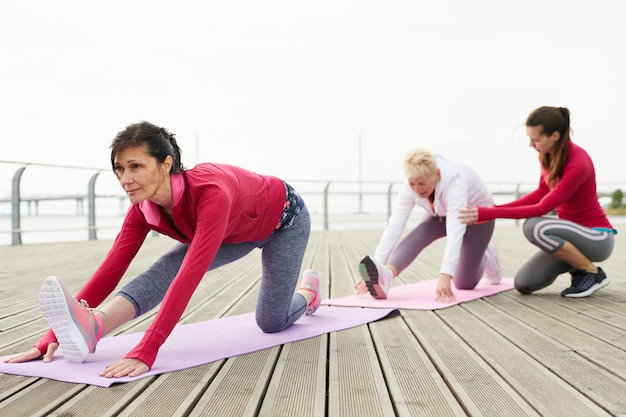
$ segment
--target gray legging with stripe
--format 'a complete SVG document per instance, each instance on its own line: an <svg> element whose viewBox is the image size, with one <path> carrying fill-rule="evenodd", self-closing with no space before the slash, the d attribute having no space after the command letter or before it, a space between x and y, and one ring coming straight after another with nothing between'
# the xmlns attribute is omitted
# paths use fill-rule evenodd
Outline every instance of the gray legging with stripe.
<svg viewBox="0 0 626 417"><path fill-rule="evenodd" d="M483 256L494 231L495 221L491 220L484 223L468 226L463 237L459 260L453 278L454 286L458 289L472 289L477 285L483 274L485 266ZM401 240L388 258L387 263L393 265L397 270L398 274L409 266L426 247L436 240L446 236L446 227L445 218L430 216L421 222Z"/></svg>
<svg viewBox="0 0 626 417"><path fill-rule="evenodd" d="M515 287L520 293L528 294L552 284L558 275L573 271L572 266L552 255L556 251L562 248L566 240L572 244L592 262L599 262L608 258L612 253L614 246L614 237L611 232L598 230L586 227L570 221L551 217L536 217L525 220L523 227L523 233L530 242L541 249L522 266L515 276Z"/></svg>
<svg viewBox="0 0 626 417"><path fill-rule="evenodd" d="M278 332L288 327L304 314L307 305L306 300L301 294L295 293L303 258L310 233L310 216L307 208L304 204L289 226L273 232L266 240L233 244L222 244L208 270L210 271L242 258L256 248L262 248L262 275L256 310L256 320L260 329L267 333ZM131 302L135 307L137 316L145 313L158 305L163 299L170 285L177 273L187 252L187 244L177 243L148 269L123 287L119 294Z"/></svg>

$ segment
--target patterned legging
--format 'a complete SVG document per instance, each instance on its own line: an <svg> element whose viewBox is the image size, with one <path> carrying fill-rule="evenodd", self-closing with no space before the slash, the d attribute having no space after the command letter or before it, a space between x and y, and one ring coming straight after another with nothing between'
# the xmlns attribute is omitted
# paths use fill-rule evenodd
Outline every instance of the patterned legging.
<svg viewBox="0 0 626 417"><path fill-rule="evenodd" d="M515 286L518 291L524 294L529 294L552 284L558 275L572 271L573 267L551 254L562 248L566 241L572 244L592 262L599 262L607 259L612 253L614 246L614 239L613 232L605 229L599 230L586 227L570 221L551 217L535 217L525 220L523 227L523 233L530 243L542 249L530 258L520 269L515 276Z"/></svg>

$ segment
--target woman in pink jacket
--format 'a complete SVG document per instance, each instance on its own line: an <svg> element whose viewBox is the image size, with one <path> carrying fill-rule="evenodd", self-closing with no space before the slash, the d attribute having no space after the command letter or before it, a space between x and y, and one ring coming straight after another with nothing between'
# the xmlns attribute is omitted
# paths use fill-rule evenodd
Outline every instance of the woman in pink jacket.
<svg viewBox="0 0 626 417"><path fill-rule="evenodd" d="M263 332L279 332L288 327L304 314L314 314L321 302L320 284L321 278L318 272L306 269L299 287L297 283L310 232L310 217L303 200L290 185L275 177L262 175L230 165L207 163L186 170L181 163L181 152L172 133L148 122L140 122L129 126L117 134L111 146L111 161L113 170L131 203L120 232L103 262L75 297L71 296L57 277L50 277L44 282L41 292L41 308L52 329L31 349L6 361L18 363L43 356L45 363L50 361L58 346L68 361L82 362L93 352L99 339L116 328L162 303L152 323L139 343L124 357L106 367L100 375L108 377L136 376L149 370L155 362L159 348L165 341L182 315L193 293L206 272L241 258L256 248L262 248L262 276L256 311L256 322ZM179 241L147 271L133 279L109 302L96 311L86 306L98 306L113 292L150 231L155 231Z"/></svg>
<svg viewBox="0 0 626 417"><path fill-rule="evenodd" d="M515 276L515 289L524 294L528 294L551 285L559 275L567 272L571 273L571 285L560 293L564 297L587 297L610 283L603 269L593 264L608 258L613 251L615 231L598 201L594 164L585 150L570 140L570 114L568 108L544 106L536 109L527 117L526 130L531 146L538 152L541 172L537 189L512 202L494 207L474 205L461 211L460 220L467 224L480 223L498 218L525 219L522 232L529 241L540 249L532 258L525 263ZM556 217L547 215L554 210L558 213Z"/></svg>

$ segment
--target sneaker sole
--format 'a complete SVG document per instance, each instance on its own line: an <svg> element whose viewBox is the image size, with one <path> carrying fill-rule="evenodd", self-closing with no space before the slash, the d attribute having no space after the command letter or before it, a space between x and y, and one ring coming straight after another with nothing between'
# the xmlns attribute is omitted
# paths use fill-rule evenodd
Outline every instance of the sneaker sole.
<svg viewBox="0 0 626 417"><path fill-rule="evenodd" d="M59 343L59 347L65 358L71 362L81 363L86 360L90 352L87 344L81 330L75 322L70 312L70 309L65 297L64 291L56 280L46 280L42 286L40 293L40 304L43 315L52 329Z"/></svg>
<svg viewBox="0 0 626 417"><path fill-rule="evenodd" d="M383 289L380 285L378 279L378 271L375 265L372 260L368 257L363 259L359 265L359 271L361 276L367 287L369 292L373 298L378 299L387 299L387 295L385 293Z"/></svg>
<svg viewBox="0 0 626 417"><path fill-rule="evenodd" d="M605 278L604 280L599 283L594 284L594 285L587 290L583 292L577 293L565 294L564 297L571 298L581 298L586 297L592 294L602 288L606 287L610 282L609 278Z"/></svg>

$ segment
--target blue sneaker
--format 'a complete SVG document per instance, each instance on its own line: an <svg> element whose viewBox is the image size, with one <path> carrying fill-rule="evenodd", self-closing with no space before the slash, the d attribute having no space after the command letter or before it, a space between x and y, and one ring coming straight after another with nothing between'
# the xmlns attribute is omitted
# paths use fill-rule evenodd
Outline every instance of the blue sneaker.
<svg viewBox="0 0 626 417"><path fill-rule="evenodd" d="M571 272L572 278L572 283L570 287L561 292L561 296L571 298L579 298L586 297L592 294L596 291L608 285L610 281L602 269L598 266L598 272L594 274L584 270L575 270Z"/></svg>

